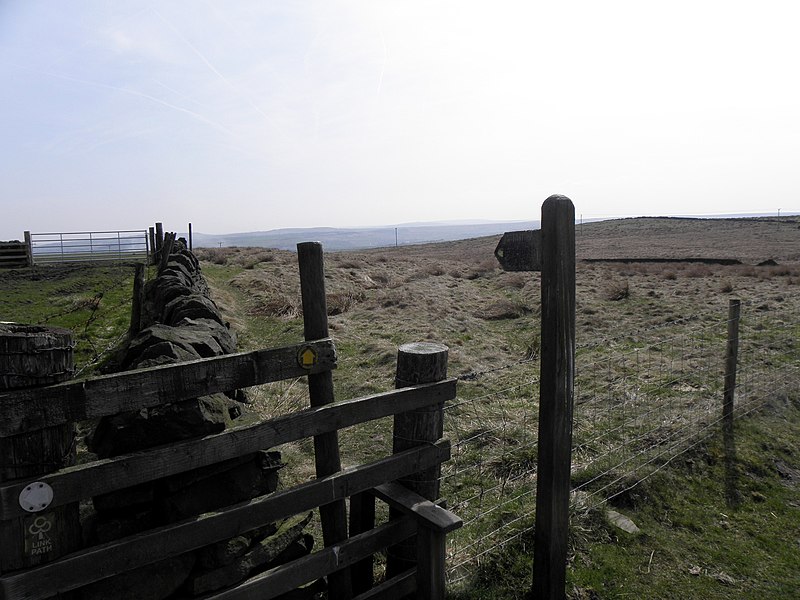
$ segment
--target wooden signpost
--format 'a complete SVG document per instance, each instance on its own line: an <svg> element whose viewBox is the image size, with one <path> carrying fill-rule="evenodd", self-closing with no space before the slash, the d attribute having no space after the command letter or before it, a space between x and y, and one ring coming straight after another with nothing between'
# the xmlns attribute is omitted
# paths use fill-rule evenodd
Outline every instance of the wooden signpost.
<svg viewBox="0 0 800 600"><path fill-rule="evenodd" d="M566 196L553 195L542 204L542 230L510 232L502 236L495 253L503 269L509 271L541 271L541 299L542 303L540 395L538 439L536 515L533 574L533 597L539 600L563 600L565 596L570 484L574 382L575 334L575 248L574 205Z"/></svg>

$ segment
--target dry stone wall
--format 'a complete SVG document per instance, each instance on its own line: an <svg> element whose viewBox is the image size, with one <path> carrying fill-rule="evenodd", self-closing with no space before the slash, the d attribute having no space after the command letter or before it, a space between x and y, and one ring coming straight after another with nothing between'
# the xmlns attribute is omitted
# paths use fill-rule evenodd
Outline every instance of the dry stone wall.
<svg viewBox="0 0 800 600"><path fill-rule="evenodd" d="M275 491L278 485L278 474L283 465L280 453L265 450L185 473L93 498L94 514L86 530L89 543L102 543L217 509ZM177 240L157 276L146 284L141 309L140 330L127 341L105 371L129 370L236 352L236 335L223 319L210 294L196 258L186 247L185 241ZM303 532L311 517L310 513L248 532L197 551L95 583L79 591L83 600L189 598L223 589L264 570L309 553L313 545L313 537ZM246 411L244 393L234 390L101 419L87 441L90 450L103 458L215 433L232 425ZM309 599L320 591L321 583L291 596Z"/></svg>

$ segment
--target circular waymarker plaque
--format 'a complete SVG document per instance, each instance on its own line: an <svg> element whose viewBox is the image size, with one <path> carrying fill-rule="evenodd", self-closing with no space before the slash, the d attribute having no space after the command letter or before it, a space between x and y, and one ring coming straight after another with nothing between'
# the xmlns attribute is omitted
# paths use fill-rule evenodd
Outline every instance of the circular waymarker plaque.
<svg viewBox="0 0 800 600"><path fill-rule="evenodd" d="M303 346L298 353L297 358L299 366L305 369L312 369L318 362L319 358L316 350L311 346Z"/></svg>
<svg viewBox="0 0 800 600"><path fill-rule="evenodd" d="M52 487L46 483L42 482L33 482L27 486L20 492L19 499L19 503L22 509L28 512L37 512L45 509L49 506L53 499L54 495Z"/></svg>

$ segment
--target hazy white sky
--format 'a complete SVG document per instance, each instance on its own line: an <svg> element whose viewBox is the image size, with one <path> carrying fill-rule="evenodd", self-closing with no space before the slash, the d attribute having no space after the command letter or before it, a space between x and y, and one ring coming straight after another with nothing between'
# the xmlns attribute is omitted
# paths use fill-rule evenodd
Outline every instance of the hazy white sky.
<svg viewBox="0 0 800 600"><path fill-rule="evenodd" d="M722 213L800 209L800 36L796 32L800 7L795 1L596 2L332 0L286 2L238 1L0 0L0 239L18 239L24 232L143 228L160 219L170 231L192 221L196 231L215 233L292 227L376 225L428 220L538 218L541 201L554 192L569 195L583 216Z"/></svg>

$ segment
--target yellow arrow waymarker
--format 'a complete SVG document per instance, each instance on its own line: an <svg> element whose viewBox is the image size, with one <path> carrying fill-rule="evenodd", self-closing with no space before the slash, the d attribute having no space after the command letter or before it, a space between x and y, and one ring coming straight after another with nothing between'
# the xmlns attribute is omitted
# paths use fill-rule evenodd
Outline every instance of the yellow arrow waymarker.
<svg viewBox="0 0 800 600"><path fill-rule="evenodd" d="M310 347L303 347L298 354L298 362L301 367L308 369L310 369L317 364L318 360L318 355L314 348Z"/></svg>

